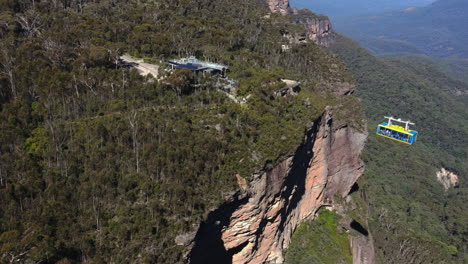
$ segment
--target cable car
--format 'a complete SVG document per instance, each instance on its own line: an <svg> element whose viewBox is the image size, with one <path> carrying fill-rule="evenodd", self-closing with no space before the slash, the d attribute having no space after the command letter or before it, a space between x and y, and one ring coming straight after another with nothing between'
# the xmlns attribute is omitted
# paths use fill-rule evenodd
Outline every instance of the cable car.
<svg viewBox="0 0 468 264"><path fill-rule="evenodd" d="M392 117L383 117L388 119L388 122L384 122L378 125L377 131L377 135L379 135L403 143L411 145L416 142L417 138L418 132L409 129L409 125L416 125L408 121L404 121L400 119L396 119ZM405 124L405 127L393 124L392 122L397 122Z"/></svg>

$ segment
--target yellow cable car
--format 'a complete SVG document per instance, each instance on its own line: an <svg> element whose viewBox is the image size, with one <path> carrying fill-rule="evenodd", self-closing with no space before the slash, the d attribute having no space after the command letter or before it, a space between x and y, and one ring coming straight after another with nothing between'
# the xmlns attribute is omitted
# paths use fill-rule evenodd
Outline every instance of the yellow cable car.
<svg viewBox="0 0 468 264"><path fill-rule="evenodd" d="M377 135L379 135L396 141L410 145L416 142L417 138L418 132L409 129L409 125L415 125L409 121L403 121L400 119L396 119L392 117L384 117L388 119L388 122L384 122L378 125L377 131ZM406 127L399 126L392 123L393 122L397 122L404 123Z"/></svg>

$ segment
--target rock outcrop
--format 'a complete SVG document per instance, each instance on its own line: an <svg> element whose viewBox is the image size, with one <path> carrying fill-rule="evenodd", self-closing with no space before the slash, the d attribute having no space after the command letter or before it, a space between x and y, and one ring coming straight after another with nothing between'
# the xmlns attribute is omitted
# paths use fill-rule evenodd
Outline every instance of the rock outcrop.
<svg viewBox="0 0 468 264"><path fill-rule="evenodd" d="M289 0L267 0L267 3L269 8L272 13L279 13L283 15L284 15L288 14L290 9Z"/></svg>
<svg viewBox="0 0 468 264"><path fill-rule="evenodd" d="M293 23L302 25L305 27L306 31L305 35L301 34L299 35L291 36L287 35L287 37L290 41L291 44L295 44L304 42L304 40L310 40L314 41L318 44L323 46L327 46L331 45L334 41L331 22L328 17L324 16L317 15L310 11L311 10L303 9L299 10L295 8L290 8L289 0L266 0L269 8L272 13L279 13L283 15L291 15Z"/></svg>
<svg viewBox="0 0 468 264"><path fill-rule="evenodd" d="M275 96L280 97L297 96L300 91L300 83L299 81L284 79L280 80L283 82L285 86L282 88L274 92Z"/></svg>
<svg viewBox="0 0 468 264"><path fill-rule="evenodd" d="M353 264L374 264L375 262L375 254L373 241L371 237L369 238L365 236L350 236L350 242L352 250L353 260Z"/></svg>
<svg viewBox="0 0 468 264"><path fill-rule="evenodd" d="M332 83L328 82L321 82L317 84L317 88L321 90L322 91L326 91L332 93L336 95L346 95L353 94L355 90L355 85L348 82L336 82Z"/></svg>
<svg viewBox="0 0 468 264"><path fill-rule="evenodd" d="M303 25L306 29L306 38L314 41L318 44L327 47L332 44L334 40L331 23L328 17L322 16L317 15L310 11L306 9L301 9L303 10L297 10L293 12L293 23Z"/></svg>
<svg viewBox="0 0 468 264"><path fill-rule="evenodd" d="M367 136L366 132L360 132L334 119L331 109L327 109L321 118L317 120L306 134L303 142L294 155L286 158L272 169L268 171L263 171L254 176L247 189L234 195L230 201L220 208L210 213L207 221L201 225L195 238L195 244L189 255L188 263L283 263L283 250L288 247L292 234L299 223L306 219L311 219L320 207L326 205L333 205L336 199L341 199L347 196L352 186L361 175L363 171L363 164L359 157Z"/></svg>
<svg viewBox="0 0 468 264"><path fill-rule="evenodd" d="M449 171L444 168L440 168L442 169L436 173L437 178L439 182L443 185L445 190L447 190L452 187L456 186L459 184L459 180L458 176L454 173Z"/></svg>

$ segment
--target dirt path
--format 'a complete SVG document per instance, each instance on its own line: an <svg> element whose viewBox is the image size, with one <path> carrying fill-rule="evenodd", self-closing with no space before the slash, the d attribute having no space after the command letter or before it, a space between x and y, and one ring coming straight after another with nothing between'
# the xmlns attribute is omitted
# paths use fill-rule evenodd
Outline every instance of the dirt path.
<svg viewBox="0 0 468 264"><path fill-rule="evenodd" d="M142 76L147 76L148 74L152 74L153 76L157 78L158 74L159 66L154 64L151 64L143 62L143 59L139 59L126 55L122 55L120 58L123 62L135 68L139 71Z"/></svg>
<svg viewBox="0 0 468 264"><path fill-rule="evenodd" d="M135 68L139 71L142 76L148 76L146 75L151 74L156 78L158 78L158 72L159 66L154 64L151 64L143 62L143 59L139 59L128 55L122 55L120 58L122 62L126 67L130 67ZM224 93L227 97L233 101L238 104L243 104L247 101L245 100L240 100L235 97L235 96L227 92L220 89L217 89L221 92Z"/></svg>

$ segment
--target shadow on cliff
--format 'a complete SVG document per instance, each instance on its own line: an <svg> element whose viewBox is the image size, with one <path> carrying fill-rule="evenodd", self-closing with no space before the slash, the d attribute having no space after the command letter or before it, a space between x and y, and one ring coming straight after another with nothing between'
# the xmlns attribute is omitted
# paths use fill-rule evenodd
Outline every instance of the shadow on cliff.
<svg viewBox="0 0 468 264"><path fill-rule="evenodd" d="M237 209L248 202L249 196L245 198L226 203L218 209L210 213L206 221L202 223L194 239L195 243L188 257L188 263L193 264L205 264L232 263L232 257L246 246L248 242L244 243L233 249L226 250L222 238L222 231L223 227L228 226L232 215ZM306 138L302 144L297 150L294 155L291 168L281 188L273 196L280 195L282 200L289 202L280 212L280 219L279 231L283 232L289 214L297 207L305 192L305 182L310 162L314 154L312 151L319 128L323 120L323 117L314 123L313 127L307 131ZM268 165L266 165L264 171L266 171L267 182L266 186L272 187L277 179L278 175L274 175L273 170L267 170ZM270 220L262 219L256 232L256 238L262 235ZM266 190L265 196L269 196L268 192L272 190ZM329 120L328 126L331 126L331 120ZM254 240L258 243L258 239Z"/></svg>
<svg viewBox="0 0 468 264"><path fill-rule="evenodd" d="M236 200L225 204L218 209L210 213L209 214L207 220L202 223L194 239L195 243L188 257L188 263L193 264L231 264L233 255L239 252L245 245L241 245L238 247L228 250L224 247L224 243L222 239L222 231L223 227L228 226L233 212L248 201L248 197L240 200Z"/></svg>
<svg viewBox="0 0 468 264"><path fill-rule="evenodd" d="M281 213L281 222L279 226L280 232L283 232L286 224L286 221L291 212L297 208L306 190L305 189L307 173L311 161L314 155L313 149L319 129L322 124L324 118L323 115L320 119L315 121L312 129L309 129L306 135L306 140L300 147L296 153L293 160L293 165L286 180L285 186L287 186L286 190L281 194L281 198L289 202L283 209ZM330 127L332 126L332 121L330 118L326 125Z"/></svg>
<svg viewBox="0 0 468 264"><path fill-rule="evenodd" d="M313 127L307 131L305 140L295 152L292 162L292 166L286 178L279 194L281 196L281 200L288 202L281 210L279 214L280 219L280 223L278 226L279 232L282 233L287 223L288 216L297 208L305 192L305 183L310 162L314 155L313 148L318 131L323 119L323 117L315 121ZM263 217L256 232L256 238L262 235L266 226L273 220L269 220ZM267 172L267 186L272 186L275 179L271 172ZM255 247L257 247L259 241L257 238L256 242ZM331 125L331 121L328 125Z"/></svg>

